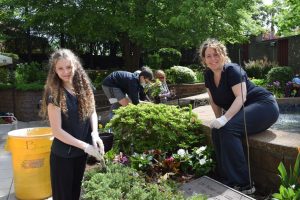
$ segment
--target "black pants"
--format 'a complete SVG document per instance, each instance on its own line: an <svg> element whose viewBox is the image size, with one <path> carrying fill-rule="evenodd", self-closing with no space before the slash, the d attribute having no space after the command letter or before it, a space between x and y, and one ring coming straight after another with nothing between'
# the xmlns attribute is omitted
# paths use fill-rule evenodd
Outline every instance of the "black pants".
<svg viewBox="0 0 300 200"><path fill-rule="evenodd" d="M249 184L249 174L247 160L245 156L242 144L242 139L245 135L244 130L244 114L242 108L233 118L229 120L227 124L219 129L212 128L212 138L215 150L216 156L219 175L223 178L222 182L230 186L244 186ZM269 128L278 119L279 113L279 109L276 100L271 96L264 100L253 103L249 105L245 106L245 110L247 129L248 134L250 135L261 132Z"/></svg>
<svg viewBox="0 0 300 200"><path fill-rule="evenodd" d="M50 170L51 178L52 194L53 200L79 200L80 196L81 189L81 185L85 168L87 156L85 155L80 157L72 158L66 158L60 157L52 153L51 152L50 159Z"/></svg>

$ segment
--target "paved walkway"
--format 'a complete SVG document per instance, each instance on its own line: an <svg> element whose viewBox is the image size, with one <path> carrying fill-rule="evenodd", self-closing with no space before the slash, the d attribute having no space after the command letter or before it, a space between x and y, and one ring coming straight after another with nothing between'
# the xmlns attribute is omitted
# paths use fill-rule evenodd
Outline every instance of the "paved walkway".
<svg viewBox="0 0 300 200"><path fill-rule="evenodd" d="M0 127L0 200L16 200L15 193L14 195L13 174L13 170L11 156L10 152L8 152L4 149L8 132L12 130L18 128L16 129L35 127L43 127L47 125L44 122L40 121L33 121L29 122L18 122L16 128L14 125L8 124L1 124Z"/></svg>

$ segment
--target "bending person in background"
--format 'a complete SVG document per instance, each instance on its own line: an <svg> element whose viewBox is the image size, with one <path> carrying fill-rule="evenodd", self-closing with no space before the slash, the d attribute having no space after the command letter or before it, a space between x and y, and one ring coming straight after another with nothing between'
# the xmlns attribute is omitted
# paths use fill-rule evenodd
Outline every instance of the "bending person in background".
<svg viewBox="0 0 300 200"><path fill-rule="evenodd" d="M245 136L244 111L245 113L247 132L249 135L261 132L269 128L278 119L279 111L277 103L272 93L261 87L255 86L248 78L245 71L237 64L231 63L227 55L227 48L221 43L214 39L207 39L201 46L199 52L202 62L207 68L205 75L205 85L209 94L210 104L214 112L216 119L211 122L213 144L215 149L216 156L219 175L223 176L221 182L246 194L254 193L255 189L249 179L249 171L242 144L242 138Z"/></svg>
<svg viewBox="0 0 300 200"><path fill-rule="evenodd" d="M159 95L160 101L160 103L164 103L167 102L168 98L171 97L171 93L167 85L166 80L166 76L163 70L156 70L154 74L154 78L159 80L161 83L161 91Z"/></svg>
<svg viewBox="0 0 300 200"><path fill-rule="evenodd" d="M41 113L44 118L49 118L50 124L54 138L51 149L50 162L51 181L53 200L72 199L76 200L80 198L81 184L86 164L87 154L94 156L98 160L102 159L104 152L104 147L98 133L97 115L95 111L95 104L93 92L89 79L77 57L73 52L67 49L59 49L52 54L49 61L50 66L43 96Z"/></svg>
<svg viewBox="0 0 300 200"><path fill-rule="evenodd" d="M121 106L127 106L131 102L135 105L147 99L143 89L145 87L150 83L153 78L153 74L151 68L142 68L141 73L133 73L125 71L115 71L110 74L103 80L102 84L102 88L111 105L109 119L111 119L113 115L113 110L118 108Z"/></svg>

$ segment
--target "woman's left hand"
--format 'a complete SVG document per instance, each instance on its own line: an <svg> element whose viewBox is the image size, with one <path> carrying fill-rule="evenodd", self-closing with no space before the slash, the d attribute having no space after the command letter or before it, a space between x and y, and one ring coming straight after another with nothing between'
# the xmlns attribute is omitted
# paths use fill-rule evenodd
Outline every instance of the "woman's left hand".
<svg viewBox="0 0 300 200"><path fill-rule="evenodd" d="M225 125L228 121L226 117L223 115L222 116L214 120L210 123L210 127L213 128L219 129Z"/></svg>
<svg viewBox="0 0 300 200"><path fill-rule="evenodd" d="M92 138L93 146L98 149L101 155L103 156L105 152L104 151L104 146L103 142L99 136L99 132L97 131L93 131L91 134Z"/></svg>

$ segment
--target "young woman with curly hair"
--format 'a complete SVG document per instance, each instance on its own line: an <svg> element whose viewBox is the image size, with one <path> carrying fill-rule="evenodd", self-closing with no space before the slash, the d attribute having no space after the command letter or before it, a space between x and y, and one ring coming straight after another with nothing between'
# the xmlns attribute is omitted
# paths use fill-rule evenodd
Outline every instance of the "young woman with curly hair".
<svg viewBox="0 0 300 200"><path fill-rule="evenodd" d="M87 154L91 155L100 160L104 153L104 149L102 141L99 137L98 129L97 116L95 109L95 104L93 92L90 81L81 64L77 56L71 51L67 49L57 49L51 56L49 62L49 71L43 94L41 112L42 116L49 119L50 124L54 138L51 148L50 161L50 167L52 194L54 200L69 199L80 199L81 184L86 164Z"/></svg>

